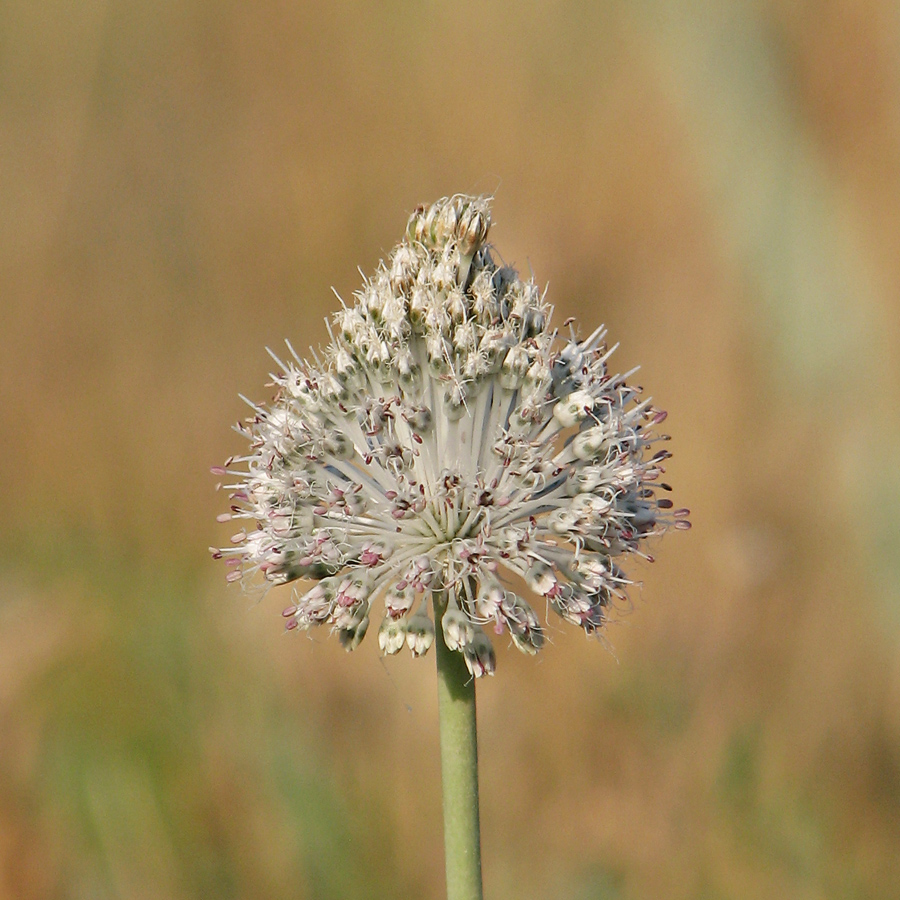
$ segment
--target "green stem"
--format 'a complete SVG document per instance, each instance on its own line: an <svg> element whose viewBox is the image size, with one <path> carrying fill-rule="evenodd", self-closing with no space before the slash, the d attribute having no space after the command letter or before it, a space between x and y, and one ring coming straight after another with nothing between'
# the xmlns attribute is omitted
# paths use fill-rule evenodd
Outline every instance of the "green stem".
<svg viewBox="0 0 900 900"><path fill-rule="evenodd" d="M478 786L475 680L466 667L462 653L448 649L444 640L442 620L447 608L447 593L437 591L433 594L436 623L436 644L444 817L447 900L483 900L482 886Z"/></svg>

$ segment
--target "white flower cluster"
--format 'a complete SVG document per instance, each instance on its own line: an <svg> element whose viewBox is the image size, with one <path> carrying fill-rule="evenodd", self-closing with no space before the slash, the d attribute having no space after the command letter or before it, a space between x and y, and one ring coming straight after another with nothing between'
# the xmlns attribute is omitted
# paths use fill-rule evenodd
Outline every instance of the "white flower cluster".
<svg viewBox="0 0 900 900"><path fill-rule="evenodd" d="M393 655L406 643L416 657L426 652L435 638L429 601L436 590L447 604L441 625L447 646L462 653L474 676L494 673L495 654L483 626L508 635L519 650L535 654L545 640L536 611L515 590L524 584L564 619L593 634L605 624L612 603L630 583L616 561L631 552L643 555L641 541L670 527L689 528L688 514L657 493L671 490L661 479L668 451L647 452L652 443L667 439L653 430L666 417L606 367L610 356L601 327L582 342L550 329L551 311L534 285L494 261L486 241L491 219L487 199L457 195L413 212L404 239L357 294L355 304L337 312L323 359L303 360L295 352L273 377L279 391L269 408L259 407L240 429L250 441L249 454L229 460L216 474L234 473L231 512L219 517L245 521L229 548L212 551L233 567L228 580L314 581L284 613L289 629L328 623L349 650L365 636L376 599L385 610L378 635L382 651Z"/></svg>

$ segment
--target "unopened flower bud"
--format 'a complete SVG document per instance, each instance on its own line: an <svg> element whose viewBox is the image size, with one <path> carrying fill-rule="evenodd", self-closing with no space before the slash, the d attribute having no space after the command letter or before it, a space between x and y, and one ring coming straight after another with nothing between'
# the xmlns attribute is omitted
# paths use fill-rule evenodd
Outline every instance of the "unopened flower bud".
<svg viewBox="0 0 900 900"><path fill-rule="evenodd" d="M406 639L406 618L393 619L386 615L379 629L379 645L382 652L389 655L393 655L400 651L404 644Z"/></svg>
<svg viewBox="0 0 900 900"><path fill-rule="evenodd" d="M558 401L554 408L554 416L563 427L569 427L585 420L595 404L593 398L587 391L574 391L563 400Z"/></svg>
<svg viewBox="0 0 900 900"><path fill-rule="evenodd" d="M406 635L406 642L413 655L417 657L424 655L433 644L435 637L434 625L428 616L420 612L410 618L407 624Z"/></svg>
<svg viewBox="0 0 900 900"><path fill-rule="evenodd" d="M478 628L471 639L463 648L465 663L470 673L476 678L494 674L496 667L496 659L494 650L490 640L482 630Z"/></svg>
<svg viewBox="0 0 900 900"><path fill-rule="evenodd" d="M367 615L359 619L354 621L350 626L338 629L338 634L341 645L349 652L355 649L362 641L367 631L369 623L369 617Z"/></svg>
<svg viewBox="0 0 900 900"><path fill-rule="evenodd" d="M445 642L448 648L452 650L459 650L467 646L474 639L476 632L476 627L459 609L449 608L445 613L442 619L442 629Z"/></svg>

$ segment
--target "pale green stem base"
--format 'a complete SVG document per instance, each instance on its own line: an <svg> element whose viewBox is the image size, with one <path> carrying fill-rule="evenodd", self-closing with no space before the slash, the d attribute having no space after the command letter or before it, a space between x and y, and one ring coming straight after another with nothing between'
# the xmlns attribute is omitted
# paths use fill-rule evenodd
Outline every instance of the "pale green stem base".
<svg viewBox="0 0 900 900"><path fill-rule="evenodd" d="M478 788L475 680L467 669L462 653L446 648L441 621L446 610L446 595L442 592L434 593L441 755L447 889L447 900L483 900L482 885Z"/></svg>

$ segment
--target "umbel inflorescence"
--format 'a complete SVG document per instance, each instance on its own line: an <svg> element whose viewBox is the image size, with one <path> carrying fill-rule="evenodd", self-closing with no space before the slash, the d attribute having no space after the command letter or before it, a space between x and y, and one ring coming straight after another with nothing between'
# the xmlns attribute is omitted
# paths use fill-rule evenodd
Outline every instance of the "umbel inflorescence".
<svg viewBox="0 0 900 900"><path fill-rule="evenodd" d="M308 362L293 352L286 363L276 358L275 399L237 427L250 441L249 451L213 471L230 475L231 512L219 517L245 523L228 548L212 551L232 566L228 579L277 584L303 580L285 614L288 630L328 624L348 650L359 645L380 601L379 645L391 655L406 645L418 657L434 642L432 595L437 591L447 604L441 625L447 646L462 653L472 675L492 674L496 659L484 627L508 636L520 650L534 654L544 643L544 629L533 607L518 593L524 585L558 615L594 635L631 582L618 563L630 553L649 558L642 548L647 538L671 528L689 528L688 510L673 510L662 475L669 451L650 449L667 438L655 430L666 416L607 366L611 354L601 326L583 341L551 328L551 310L532 281L523 282L512 268L497 264L486 241L490 225L488 199L457 195L414 211L402 241L329 326L330 344Z"/></svg>

